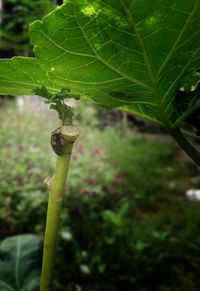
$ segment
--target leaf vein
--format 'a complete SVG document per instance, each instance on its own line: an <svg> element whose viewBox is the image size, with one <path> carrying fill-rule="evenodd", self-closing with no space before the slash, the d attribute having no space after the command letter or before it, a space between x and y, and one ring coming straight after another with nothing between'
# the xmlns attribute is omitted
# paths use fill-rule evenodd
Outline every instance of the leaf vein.
<svg viewBox="0 0 200 291"><path fill-rule="evenodd" d="M42 30L40 30L40 31L46 39L48 39L53 45L66 53L67 53L78 56L89 57L94 58L94 55L87 54L76 52L71 51L66 49L62 46L57 43Z"/></svg>
<svg viewBox="0 0 200 291"><path fill-rule="evenodd" d="M74 5L74 8L75 18L77 22L77 24L82 32L83 35L86 41L90 47L94 54L93 58L94 57L95 57L102 63L107 67L117 74L128 80L133 82L143 87L148 88L150 87L143 82L131 77L120 71L116 68L114 67L101 57L96 51L90 41L85 31L81 25L80 24L78 20L77 14L76 12L75 5ZM74 0L74 4L75 4L75 2L75 0Z"/></svg>
<svg viewBox="0 0 200 291"><path fill-rule="evenodd" d="M199 1L200 0L197 0L195 3L191 12L187 18L182 29L181 29L179 34L170 51L167 55L165 59L159 69L157 73L156 78L159 76L162 71L169 60L176 49L179 42L182 36L185 32L185 31L187 28L189 23L193 16L196 11L197 5Z"/></svg>
<svg viewBox="0 0 200 291"><path fill-rule="evenodd" d="M177 77L174 81L175 82L172 82L168 89L163 97L163 102L165 102L167 96L170 91L175 85L178 80L182 75L186 69L190 64L195 55L197 54L200 49L200 47L198 47L194 53L193 52L192 56L187 63L183 68Z"/></svg>

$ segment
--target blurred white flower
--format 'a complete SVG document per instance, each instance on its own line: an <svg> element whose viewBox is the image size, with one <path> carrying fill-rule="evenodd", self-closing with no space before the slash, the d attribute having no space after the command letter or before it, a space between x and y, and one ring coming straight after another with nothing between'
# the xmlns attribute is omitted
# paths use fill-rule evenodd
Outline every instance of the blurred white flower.
<svg viewBox="0 0 200 291"><path fill-rule="evenodd" d="M199 201L200 199L200 189L188 189L185 194L188 200L193 201Z"/></svg>

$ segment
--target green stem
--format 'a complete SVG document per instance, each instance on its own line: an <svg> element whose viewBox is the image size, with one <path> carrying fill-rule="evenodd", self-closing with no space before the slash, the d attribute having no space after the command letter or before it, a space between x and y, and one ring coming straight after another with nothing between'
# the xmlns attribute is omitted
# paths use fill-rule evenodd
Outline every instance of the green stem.
<svg viewBox="0 0 200 291"><path fill-rule="evenodd" d="M196 135L195 133L185 129L181 129L181 131L184 135L192 138L196 140L200 140L200 136Z"/></svg>
<svg viewBox="0 0 200 291"><path fill-rule="evenodd" d="M169 131L171 132L171 133L174 138L181 147L191 158L199 167L200 165L200 152L195 146L191 144L183 134L180 129L173 129Z"/></svg>
<svg viewBox="0 0 200 291"><path fill-rule="evenodd" d="M63 126L61 129L61 135L65 141L64 149L63 150L63 154L57 157L57 160L54 177L48 179L47 183L49 187L49 195L47 215L45 234L43 258L41 279L40 286L40 291L52 291L53 274L55 255L59 224L61 210L64 193L64 189L68 171L73 144L78 136L79 132L76 126L70 125L72 126Z"/></svg>

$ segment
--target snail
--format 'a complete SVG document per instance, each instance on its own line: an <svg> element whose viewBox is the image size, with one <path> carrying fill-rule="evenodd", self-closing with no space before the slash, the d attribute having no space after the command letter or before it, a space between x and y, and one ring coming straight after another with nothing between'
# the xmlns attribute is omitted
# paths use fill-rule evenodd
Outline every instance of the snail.
<svg viewBox="0 0 200 291"><path fill-rule="evenodd" d="M54 152L58 155L62 155L63 153L63 147L65 143L65 142L62 137L60 129L62 128L57 128L56 130L51 133L51 145Z"/></svg>

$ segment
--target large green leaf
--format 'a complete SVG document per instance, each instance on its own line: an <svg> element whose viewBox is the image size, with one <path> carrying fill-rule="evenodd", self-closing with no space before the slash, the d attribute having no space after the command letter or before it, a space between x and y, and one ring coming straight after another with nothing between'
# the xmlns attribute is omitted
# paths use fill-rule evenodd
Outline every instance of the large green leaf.
<svg viewBox="0 0 200 291"><path fill-rule="evenodd" d="M11 59L0 60L0 90L1 94L22 95L29 95L33 93L33 88L39 85L44 85L52 92L56 92L55 84L51 79L47 71L43 70L39 64L36 58L16 57Z"/></svg>
<svg viewBox="0 0 200 291"><path fill-rule="evenodd" d="M38 237L30 234L31 235L21 235L10 237L2 241L0 245L0 291L38 291L39 287L39 276L40 272L39 268L40 264L41 244Z"/></svg>
<svg viewBox="0 0 200 291"><path fill-rule="evenodd" d="M64 87L70 88L74 93L79 93L83 96L87 96L99 103L108 107L120 107L127 111L162 124L175 123L179 117L175 113L175 95L177 90L182 87L190 87L196 83L195 71L200 67L200 0L156 0L152 1L144 0L98 0L94 1L88 0L67 0L64 5L58 7L41 21L34 22L30 28L30 34L37 60L29 60L23 59L23 69L20 64L21 60L2 61L0 65L0 93L30 93L33 87L37 85L45 85L53 90ZM195 108L200 106L194 103ZM30 63L35 69L31 69Z"/></svg>

